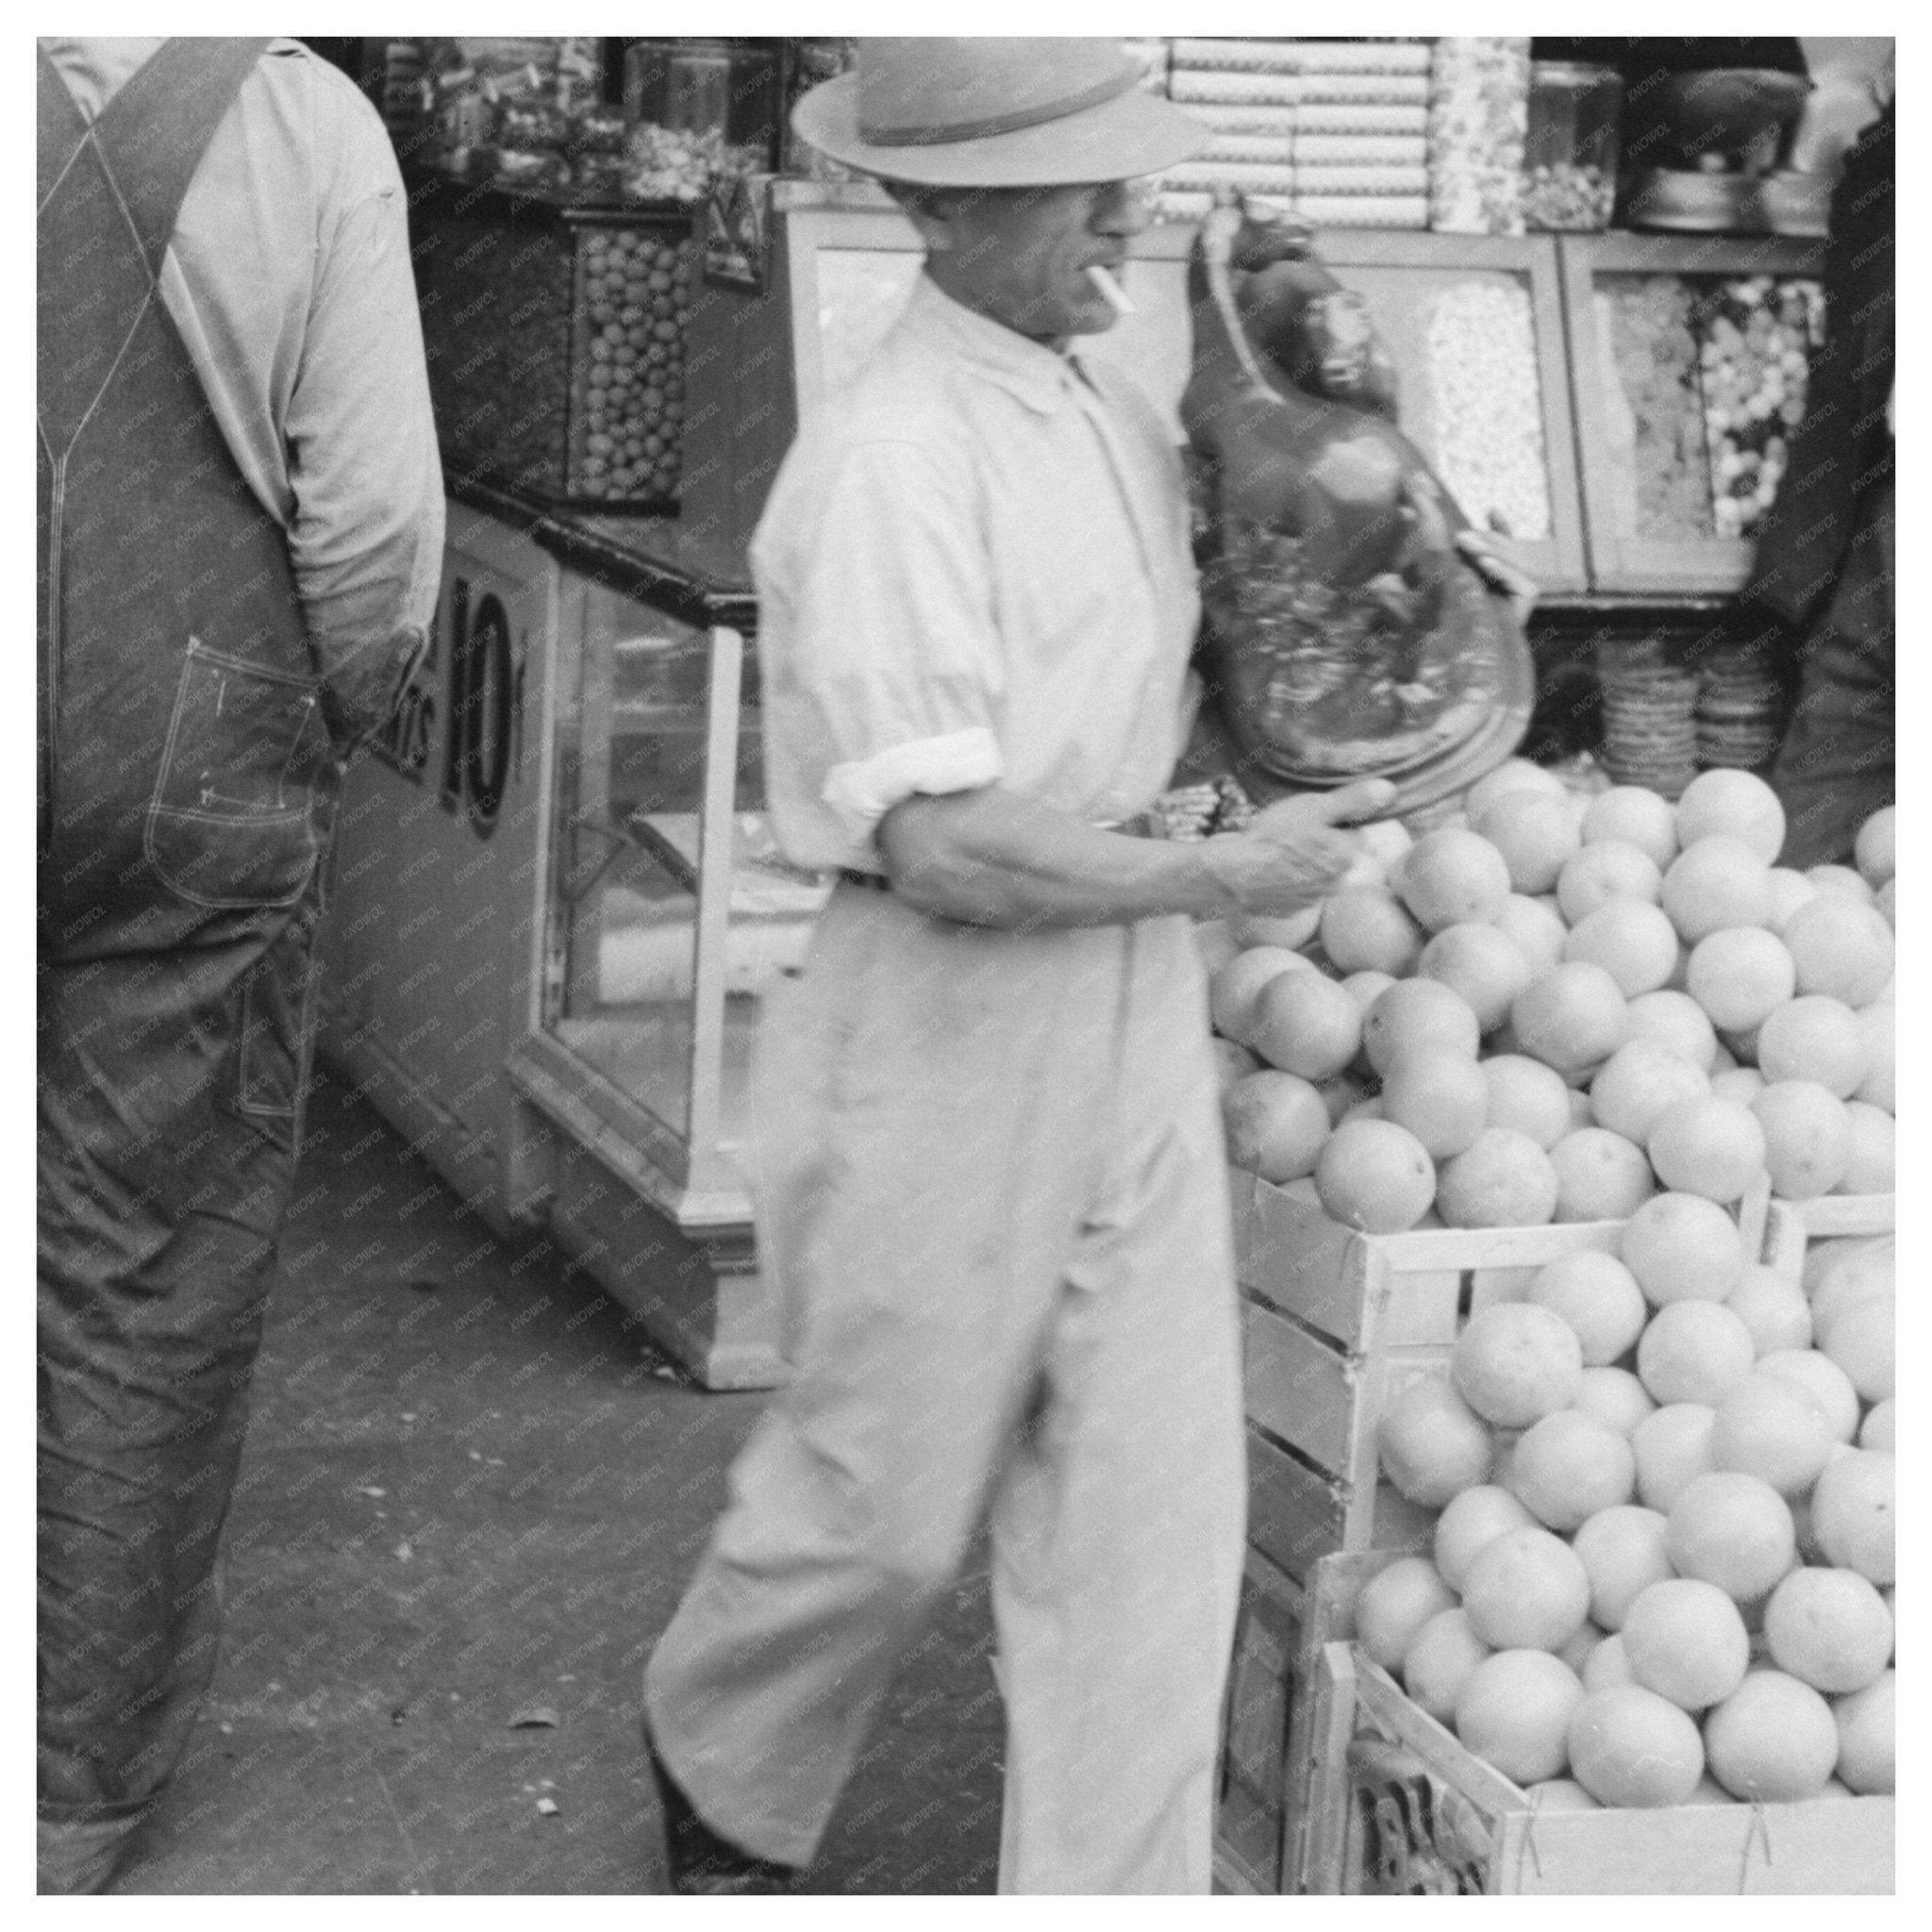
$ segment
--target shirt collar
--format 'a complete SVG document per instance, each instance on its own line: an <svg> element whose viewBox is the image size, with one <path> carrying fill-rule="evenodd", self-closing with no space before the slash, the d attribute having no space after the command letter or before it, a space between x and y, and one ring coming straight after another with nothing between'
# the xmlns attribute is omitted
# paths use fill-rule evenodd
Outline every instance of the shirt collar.
<svg viewBox="0 0 1932 1932"><path fill-rule="evenodd" d="M1073 357L1040 343L958 303L922 271L901 325L917 340L971 364L974 371L1040 414L1053 414L1074 398L1082 374Z"/></svg>

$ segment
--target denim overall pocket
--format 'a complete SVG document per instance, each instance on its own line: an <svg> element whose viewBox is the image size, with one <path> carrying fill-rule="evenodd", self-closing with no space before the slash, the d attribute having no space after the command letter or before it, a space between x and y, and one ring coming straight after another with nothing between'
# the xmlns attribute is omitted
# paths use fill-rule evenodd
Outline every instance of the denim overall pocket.
<svg viewBox="0 0 1932 1932"><path fill-rule="evenodd" d="M143 849L150 865L174 893L195 906L226 908L285 908L302 897L321 853L317 803L333 774L333 753L316 685L211 650L190 639L160 769L146 816Z"/></svg>

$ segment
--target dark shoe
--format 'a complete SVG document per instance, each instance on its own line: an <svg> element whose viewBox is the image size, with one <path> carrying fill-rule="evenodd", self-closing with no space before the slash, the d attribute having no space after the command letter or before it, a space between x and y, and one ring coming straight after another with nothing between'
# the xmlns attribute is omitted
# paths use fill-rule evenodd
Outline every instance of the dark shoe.
<svg viewBox="0 0 1932 1932"><path fill-rule="evenodd" d="M801 1874L796 1867L758 1858L717 1836L700 1818L658 1755L646 1726L644 1743L659 1801L671 1889L676 1894L777 1894L791 1891Z"/></svg>

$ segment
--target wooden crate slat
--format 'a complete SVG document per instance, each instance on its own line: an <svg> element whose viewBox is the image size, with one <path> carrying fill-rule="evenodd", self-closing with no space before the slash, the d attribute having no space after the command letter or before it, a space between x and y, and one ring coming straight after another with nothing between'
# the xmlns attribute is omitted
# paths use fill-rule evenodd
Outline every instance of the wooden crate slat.
<svg viewBox="0 0 1932 1932"><path fill-rule="evenodd" d="M1247 1436L1249 1505L1248 1541L1291 1576L1305 1577L1318 1558L1341 1547L1342 1502L1336 1481L1313 1471L1251 1426Z"/></svg>
<svg viewBox="0 0 1932 1932"><path fill-rule="evenodd" d="M1334 1344L1263 1305L1244 1300L1242 1308L1247 1415L1283 1442L1300 1451L1335 1475L1347 1477L1355 1466L1351 1459L1351 1424L1357 1405L1355 1366Z"/></svg>
<svg viewBox="0 0 1932 1932"><path fill-rule="evenodd" d="M1421 1344L1451 1345L1457 1335L1465 1270L1454 1268L1435 1268L1396 1271L1374 1241L1364 1244L1368 1289L1358 1346L1364 1355L1389 1348Z"/></svg>
<svg viewBox="0 0 1932 1932"><path fill-rule="evenodd" d="M1326 1217L1309 1182L1295 1183L1286 1188L1257 1182L1247 1247L1237 1274L1243 1287L1347 1345L1353 1345L1360 1333L1361 1276L1354 1233Z"/></svg>
<svg viewBox="0 0 1932 1932"><path fill-rule="evenodd" d="M1798 1220L1807 1240L1847 1237L1870 1237L1896 1231L1896 1194L1870 1195L1827 1195L1806 1200L1780 1203Z"/></svg>

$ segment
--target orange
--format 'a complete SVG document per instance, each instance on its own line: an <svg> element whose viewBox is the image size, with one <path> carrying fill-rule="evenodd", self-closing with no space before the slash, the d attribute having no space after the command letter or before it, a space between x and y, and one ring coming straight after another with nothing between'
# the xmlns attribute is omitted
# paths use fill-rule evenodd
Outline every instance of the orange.
<svg viewBox="0 0 1932 1932"><path fill-rule="evenodd" d="M1858 1428L1857 1442L1857 1447L1895 1453L1895 1422L1896 1397L1888 1397L1874 1404L1865 1416Z"/></svg>
<svg viewBox="0 0 1932 1932"><path fill-rule="evenodd" d="M1443 1507L1434 1528L1432 1549L1438 1569L1458 1594L1464 1587L1469 1564L1479 1550L1509 1529L1533 1526L1534 1519L1517 1497L1497 1484L1480 1483L1458 1493Z"/></svg>
<svg viewBox="0 0 1932 1932"><path fill-rule="evenodd" d="M1592 1622L1586 1621L1573 1639L1555 1655L1564 1663L1580 1675L1594 1649L1606 1640L1607 1633Z"/></svg>
<svg viewBox="0 0 1932 1932"><path fill-rule="evenodd" d="M1578 1390L1583 1367L1581 1346L1574 1332L1556 1312L1525 1303L1499 1303L1472 1314L1454 1346L1450 1374L1457 1390L1478 1415L1502 1427L1522 1428L1568 1405Z"/></svg>
<svg viewBox="0 0 1932 1932"><path fill-rule="evenodd" d="M1356 1003L1358 1009L1364 1012L1379 994L1397 982L1392 974L1382 971L1368 969L1352 973L1341 981L1342 988Z"/></svg>
<svg viewBox="0 0 1932 1932"><path fill-rule="evenodd" d="M1474 1012L1460 996L1434 979L1407 979L1387 988L1370 1006L1363 1020L1363 1043L1370 1064L1385 1076L1398 1057L1427 1048L1451 1049L1474 1061L1480 1045L1480 1025Z"/></svg>
<svg viewBox="0 0 1932 1932"><path fill-rule="evenodd" d="M1385 891L1347 887L1327 896L1321 908L1319 932L1322 947L1336 969L1344 974L1372 969L1399 977L1412 971L1425 938L1395 897Z"/></svg>
<svg viewBox="0 0 1932 1932"><path fill-rule="evenodd" d="M1665 1512L1692 1479L1714 1469L1714 1407L1689 1403L1663 1406L1638 1425L1630 1439L1637 1462L1639 1497L1644 1506Z"/></svg>
<svg viewBox="0 0 1932 1932"><path fill-rule="evenodd" d="M1701 1579L1677 1577L1653 1583L1639 1593L1629 1607L1619 1634L1633 1680L1692 1713L1723 1701L1743 1682L1749 1657L1749 1638L1736 1603L1716 1586Z"/></svg>
<svg viewBox="0 0 1932 1932"><path fill-rule="evenodd" d="M1760 1357L1757 1366L1761 1373L1790 1378L1809 1393L1824 1413L1835 1441L1849 1444L1857 1429L1860 1407L1858 1397L1844 1371L1816 1348L1798 1350L1774 1350ZM1812 1308L1814 1326L1824 1320L1816 1297Z"/></svg>
<svg viewBox="0 0 1932 1932"><path fill-rule="evenodd" d="M1841 1099L1849 1098L1865 1079L1867 1040L1854 1012L1840 1001L1826 995L1811 994L1792 999L1771 1013L1758 1030L1757 1062L1769 1083L1790 1080L1815 1081Z"/></svg>
<svg viewBox="0 0 1932 1932"><path fill-rule="evenodd" d="M1776 1008L1792 998L1796 980L1794 961L1776 936L1760 926L1724 928L1699 940L1691 951L1687 970L1687 991L1719 1030L1747 1031L1759 1027Z"/></svg>
<svg viewBox="0 0 1932 1932"><path fill-rule="evenodd" d="M1217 1036L1210 1041L1220 1089L1223 1098L1240 1081L1261 1068L1262 1063L1257 1055L1236 1042Z"/></svg>
<svg viewBox="0 0 1932 1932"><path fill-rule="evenodd" d="M1508 870L1501 853L1476 832L1459 827L1446 827L1424 834L1404 858L1396 882L1397 893L1413 917L1431 933L1463 922L1488 923L1500 911L1512 891Z"/></svg>
<svg viewBox="0 0 1932 1932"><path fill-rule="evenodd" d="M1888 1670L1869 1688L1835 1700L1834 1717L1839 1738L1837 1775L1852 1791L1859 1793L1884 1794L1895 1791L1895 1672Z"/></svg>
<svg viewBox="0 0 1932 1932"><path fill-rule="evenodd" d="M1888 1113L1895 1113L1895 1008L1890 1001L1878 1001L1859 1010L1856 1015L1865 1053L1865 1073L1853 1096L1857 1100L1881 1108Z"/></svg>
<svg viewBox="0 0 1932 1932"><path fill-rule="evenodd" d="M1338 1124L1365 1096L1366 1090L1361 1083L1349 1074L1343 1074L1316 1084L1316 1089L1324 1102L1331 1126Z"/></svg>
<svg viewBox="0 0 1932 1932"><path fill-rule="evenodd" d="M1807 1493L1835 1450L1835 1439L1824 1410L1794 1378L1758 1372L1746 1376L1719 1402L1712 1432L1712 1454L1718 1470L1755 1476L1789 1500Z"/></svg>
<svg viewBox="0 0 1932 1932"><path fill-rule="evenodd" d="M1839 893L1861 905L1871 906L1874 899L1874 889L1856 869L1837 864L1818 864L1808 869L1805 876L1819 893Z"/></svg>
<svg viewBox="0 0 1932 1932"><path fill-rule="evenodd" d="M1894 1637L1892 1615L1876 1588L1854 1571L1803 1566L1789 1573L1774 1589L1764 1611L1764 1636L1772 1658L1778 1668L1824 1693L1840 1694L1857 1691L1876 1681L1892 1655Z"/></svg>
<svg viewBox="0 0 1932 1932"><path fill-rule="evenodd" d="M1557 1221L1568 1223L1624 1219L1656 1191L1647 1158L1636 1143L1608 1130L1588 1126L1573 1129L1548 1151L1557 1183Z"/></svg>
<svg viewBox="0 0 1932 1932"><path fill-rule="evenodd" d="M1565 861L1579 849L1582 842L1567 797L1550 797L1528 789L1509 791L1472 817L1473 829L1495 847L1504 859L1514 892L1531 895L1554 890Z"/></svg>
<svg viewBox="0 0 1932 1932"><path fill-rule="evenodd" d="M1812 1310L1801 1288L1763 1264L1751 1264L1724 1304L1744 1322L1760 1357L1776 1349L1808 1349L1812 1339Z"/></svg>
<svg viewBox="0 0 1932 1932"><path fill-rule="evenodd" d="M1550 900L1512 894L1491 923L1496 929L1514 941L1529 963L1534 977L1561 961L1567 931L1562 916Z"/></svg>
<svg viewBox="0 0 1932 1932"><path fill-rule="evenodd" d="M1337 1124L1339 1125L1356 1122L1382 1122L1385 1116L1380 1097L1379 1093L1355 1101L1345 1108Z"/></svg>
<svg viewBox="0 0 1932 1932"><path fill-rule="evenodd" d="M1878 890L1874 899L1874 907L1885 919L1889 926L1895 930L1895 892L1896 879L1887 881Z"/></svg>
<svg viewBox="0 0 1932 1932"><path fill-rule="evenodd" d="M1858 1395L1866 1402L1883 1401L1895 1395L1895 1302L1892 1296L1869 1296L1836 1311L1819 1337L1821 1351L1844 1373Z"/></svg>
<svg viewBox="0 0 1932 1932"><path fill-rule="evenodd" d="M1751 1107L1767 1084L1761 1073L1755 1067L1741 1067L1733 1065L1712 1074L1711 1091L1720 1097Z"/></svg>
<svg viewBox="0 0 1932 1932"><path fill-rule="evenodd" d="M1716 1471L1697 1477L1686 1486L1668 1510L1665 1547L1672 1563L1681 1575L1700 1578L1722 1589L1737 1602L1747 1603L1764 1597L1798 1560L1795 1527L1788 1503L1767 1482L1740 1471Z"/></svg>
<svg viewBox="0 0 1932 1932"><path fill-rule="evenodd" d="M1875 890L1891 880L1895 873L1895 847L1896 808L1887 807L1873 814L1860 828L1855 841L1854 857L1859 872Z"/></svg>
<svg viewBox="0 0 1932 1932"><path fill-rule="evenodd" d="M1586 1620L1590 1597L1589 1576L1582 1562L1568 1543L1541 1526L1524 1526L1504 1532L1478 1550L1466 1566L1462 1588L1463 1604L1475 1635L1493 1648L1558 1651L1575 1635Z"/></svg>
<svg viewBox="0 0 1932 1932"><path fill-rule="evenodd" d="M1688 1300L1724 1301L1741 1280L1746 1259L1738 1225L1716 1203L1679 1191L1654 1195L1632 1212L1620 1240L1619 1252L1654 1307Z"/></svg>
<svg viewBox="0 0 1932 1932"><path fill-rule="evenodd" d="M1853 1448L1829 1462L1819 1478L1811 1496L1812 1525L1820 1545L1832 1563L1855 1571L1878 1586L1889 1586L1895 1581L1895 1456L1884 1451Z"/></svg>
<svg viewBox="0 0 1932 1932"><path fill-rule="evenodd" d="M1679 846L1674 811L1668 801L1644 788L1618 785L1595 796L1587 807L1579 830L1586 844L1611 841L1632 845L1644 853L1661 870L1676 856Z"/></svg>
<svg viewBox="0 0 1932 1932"><path fill-rule="evenodd" d="M1780 1671L1752 1672L1733 1692L1709 1711L1705 1723L1706 1752L1713 1776L1736 1797L1757 1803L1789 1803L1817 1796L1824 1789L1838 1759L1840 1740L1831 1708L1816 1690Z"/></svg>
<svg viewBox="0 0 1932 1932"><path fill-rule="evenodd" d="M1824 1086L1808 1078L1782 1078L1762 1088L1750 1104L1765 1137L1765 1161L1774 1195L1790 1200L1808 1199L1831 1191L1842 1178L1852 1156L1852 1119L1844 1103Z"/></svg>
<svg viewBox="0 0 1932 1932"><path fill-rule="evenodd" d="M1400 1055L1388 1071L1381 1092L1385 1117L1414 1134L1434 1160L1441 1161L1471 1148L1486 1126L1490 1086L1475 1061L1451 1049L1426 1048Z"/></svg>
<svg viewBox="0 0 1932 1932"><path fill-rule="evenodd" d="M1464 1746L1519 1785L1557 1777L1567 1766L1567 1735L1571 1718L1585 1694L1576 1674L1557 1657L1536 1650L1503 1650L1480 1662L1466 1679L1455 1707L1455 1728Z"/></svg>
<svg viewBox="0 0 1932 1932"><path fill-rule="evenodd" d="M1658 903L1664 877L1656 860L1634 845L1613 841L1588 843L1565 863L1557 887L1557 906L1564 920L1574 926L1590 913L1613 899L1627 898Z"/></svg>
<svg viewBox="0 0 1932 1932"><path fill-rule="evenodd" d="M1397 1233L1412 1227L1433 1202L1436 1170L1425 1150L1409 1132L1387 1121L1354 1118L1336 1127L1321 1153L1314 1173L1317 1192L1325 1212L1345 1224L1372 1234Z"/></svg>
<svg viewBox="0 0 1932 1932"><path fill-rule="evenodd" d="M1533 1812L1571 1811L1603 1808L1580 1784L1568 1777L1537 1781L1525 1788Z"/></svg>
<svg viewBox="0 0 1932 1932"><path fill-rule="evenodd" d="M1611 1633L1592 1650L1579 1673L1587 1692L1592 1692L1617 1685L1633 1683L1627 1657L1620 1635Z"/></svg>
<svg viewBox="0 0 1932 1932"><path fill-rule="evenodd" d="M1565 1534L1600 1512L1629 1501L1635 1491L1635 1458L1627 1439L1611 1424L1572 1408L1552 1413L1532 1424L1516 1442L1509 1460L1508 1485L1542 1524Z"/></svg>
<svg viewBox="0 0 1932 1932"><path fill-rule="evenodd" d="M1238 945L1243 949L1265 945L1298 951L1315 938L1319 926L1320 903L1284 916L1243 913L1233 922L1232 935Z"/></svg>
<svg viewBox="0 0 1932 1932"><path fill-rule="evenodd" d="M1545 1263L1532 1280L1524 1297L1527 1304L1546 1307L1565 1321L1577 1337L1585 1367L1613 1364L1636 1342L1649 1312L1640 1287L1624 1263L1608 1253L1585 1248Z"/></svg>
<svg viewBox="0 0 1932 1932"><path fill-rule="evenodd" d="M1308 1082L1291 1074L1264 1069L1240 1079L1223 1097L1230 1161L1268 1181L1280 1184L1310 1174L1330 1130L1329 1115L1322 1097Z"/></svg>
<svg viewBox="0 0 1932 1932"><path fill-rule="evenodd" d="M1570 1130L1570 1091L1556 1071L1520 1054L1494 1055L1478 1064L1488 1089L1488 1124L1523 1132L1547 1151Z"/></svg>
<svg viewBox="0 0 1932 1932"><path fill-rule="evenodd" d="M1558 1176L1548 1154L1528 1136L1509 1128L1486 1127L1466 1150L1448 1158L1438 1176L1436 1206L1447 1226L1466 1228L1541 1225L1554 1219L1559 1192Z"/></svg>
<svg viewBox="0 0 1932 1932"><path fill-rule="evenodd" d="M1624 1502L1592 1514L1577 1528L1571 1544L1584 1566L1591 1582L1591 1617L1607 1632L1620 1631L1631 1604L1643 1589L1674 1574L1664 1544L1668 1519L1657 1510Z"/></svg>
<svg viewBox="0 0 1932 1932"><path fill-rule="evenodd" d="M1559 965L1525 989L1513 1003L1509 1020L1522 1051L1567 1075L1594 1068L1623 1045L1628 1025L1627 1004L1616 982L1602 966L1573 960Z"/></svg>
<svg viewBox="0 0 1932 1932"><path fill-rule="evenodd" d="M1522 791L1561 802L1568 800L1568 790L1557 775L1529 759L1511 758L1474 782L1463 795L1463 808L1472 822L1483 814L1493 802L1509 793Z"/></svg>
<svg viewBox="0 0 1932 1932"><path fill-rule="evenodd" d="M1718 1301L1682 1300L1657 1309L1637 1342L1636 1370L1649 1393L1661 1405L1694 1403L1714 1407L1751 1373L1757 1357L1752 1337L1740 1317Z"/></svg>
<svg viewBox="0 0 1932 1932"><path fill-rule="evenodd" d="M1196 920L1193 924L1193 938L1203 969L1209 980L1242 950L1235 940L1226 922L1219 920Z"/></svg>
<svg viewBox="0 0 1932 1932"><path fill-rule="evenodd" d="M1786 816L1776 792L1764 780L1739 769L1717 768L1702 773L1690 783L1676 802L1675 819L1680 844L1687 847L1712 834L1729 834L1740 839L1769 865L1776 858L1785 840Z"/></svg>
<svg viewBox="0 0 1932 1932"><path fill-rule="evenodd" d="M1877 908L1852 903L1842 894L1824 892L1795 911L1787 924L1783 938L1794 960L1799 991L1835 997L1856 1009L1881 996L1894 971L1893 932Z"/></svg>
<svg viewBox="0 0 1932 1932"><path fill-rule="evenodd" d="M1851 1132L1847 1164L1834 1191L1848 1194L1890 1193L1895 1191L1895 1122L1889 1111L1855 1099L1845 1105Z"/></svg>
<svg viewBox="0 0 1932 1932"><path fill-rule="evenodd" d="M1815 1325L1821 1328L1830 1321L1840 1307L1871 1295L1892 1295L1896 1288L1896 1239L1889 1237L1874 1240L1818 1244L1826 1251L1815 1272L1808 1258L1806 1273Z"/></svg>
<svg viewBox="0 0 1932 1932"><path fill-rule="evenodd" d="M1664 989L1677 968L1678 941L1674 929L1661 908L1641 900L1613 899L1586 915L1569 933L1564 948L1564 959L1599 965L1610 974L1627 1000Z"/></svg>
<svg viewBox="0 0 1932 1932"><path fill-rule="evenodd" d="M1773 905L1768 865L1757 851L1735 836L1722 833L1705 837L1683 850L1665 874L1659 901L1681 937L1691 945L1713 933L1728 928L1767 924Z"/></svg>
<svg viewBox="0 0 1932 1932"><path fill-rule="evenodd" d="M1457 1697L1473 1670L1493 1652L1471 1628L1466 1611L1457 1607L1441 1611L1425 1622L1416 1633L1402 1661L1402 1681L1411 1700L1442 1724L1452 1721Z"/></svg>
<svg viewBox="0 0 1932 1932"><path fill-rule="evenodd" d="M1697 1724L1683 1709L1650 1690L1632 1684L1589 1692L1573 1712L1565 1741L1573 1773L1587 1792L1603 1805L1619 1807L1658 1807L1683 1805L1696 1787L1704 1766L1704 1746Z"/></svg>
<svg viewBox="0 0 1932 1932"><path fill-rule="evenodd" d="M1434 935L1424 948L1417 970L1422 976L1441 982L1461 996L1476 1016L1481 1031L1493 1032L1507 1017L1514 999L1532 980L1532 964L1516 942L1493 924L1454 924Z"/></svg>
<svg viewBox="0 0 1932 1932"><path fill-rule="evenodd" d="M1258 947L1241 953L1213 974L1210 984L1210 1014L1215 1030L1224 1037L1244 1042L1256 998L1266 984L1280 973L1308 965L1301 956L1281 948Z"/></svg>
<svg viewBox="0 0 1932 1932"><path fill-rule="evenodd" d="M1816 896L1818 888L1802 874L1785 867L1773 867L1770 873L1771 893L1771 914L1767 923L1769 929L1781 936L1793 911Z"/></svg>
<svg viewBox="0 0 1932 1932"><path fill-rule="evenodd" d="M1658 1407L1638 1377L1627 1370L1617 1366L1586 1366L1574 1407L1611 1424L1630 1441L1641 1424Z"/></svg>
<svg viewBox="0 0 1932 1932"><path fill-rule="evenodd" d="M1356 1640L1374 1661L1391 1673L1399 1669L1417 1634L1431 1619L1457 1607L1455 1594L1427 1557L1413 1556L1397 1557L1368 1581L1356 1600Z"/></svg>
<svg viewBox="0 0 1932 1932"><path fill-rule="evenodd" d="M1671 1106L1656 1120L1645 1145L1653 1168L1664 1188L1701 1196L1723 1205L1738 1201L1764 1169L1766 1154L1765 1132L1751 1109L1740 1103L1707 1094Z"/></svg>
<svg viewBox="0 0 1932 1932"><path fill-rule="evenodd" d="M1426 1507L1441 1508L1460 1492L1486 1481L1494 1451L1490 1428L1444 1378L1426 1377L1408 1384L1391 1400L1376 1427L1376 1442L1382 1469L1402 1495Z"/></svg>
<svg viewBox="0 0 1932 1932"><path fill-rule="evenodd" d="M1313 971L1278 974L1261 987L1253 1003L1244 1041L1275 1068L1314 1083L1341 1073L1354 1059L1361 1044L1362 1011L1338 983Z"/></svg>

